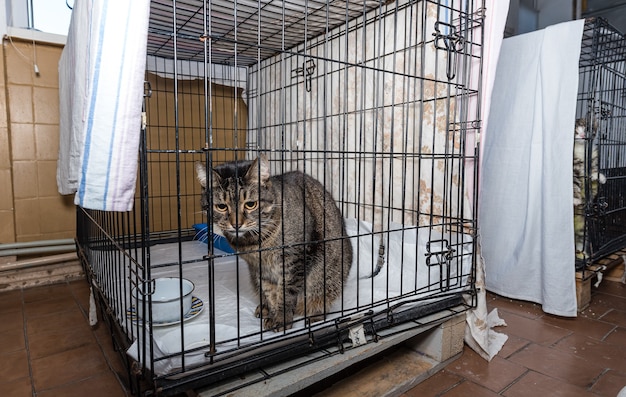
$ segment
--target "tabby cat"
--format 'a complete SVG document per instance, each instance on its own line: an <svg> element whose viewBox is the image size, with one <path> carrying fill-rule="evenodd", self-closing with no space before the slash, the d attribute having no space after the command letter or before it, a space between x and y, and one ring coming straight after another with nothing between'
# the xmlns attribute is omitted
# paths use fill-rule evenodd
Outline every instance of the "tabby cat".
<svg viewBox="0 0 626 397"><path fill-rule="evenodd" d="M573 193L574 215L574 225L576 256L577 259L586 259L585 232L585 216L586 190L585 179L588 175L592 200L596 196L598 189L598 183L603 184L607 181L604 174L599 171L598 156L598 150L597 146L594 142L595 134L597 131L597 124L594 120L591 131L591 136L587 139L587 121L584 117L576 120L575 127L573 161ZM591 160L590 169L586 169L585 164L587 160L587 150L591 150Z"/></svg>
<svg viewBox="0 0 626 397"><path fill-rule="evenodd" d="M200 163L196 164L197 177L203 189L201 203L204 211L211 210L213 222L232 246L248 264L253 287L262 297L254 315L262 319L264 329L279 331L291 329L294 316L307 316L313 321L320 320L339 296L352 264L352 246L347 236L342 215L331 195L317 180L302 172L294 171L280 175L270 176L268 159L260 155L256 160L231 162L217 166L212 171L211 186L207 187L206 167Z"/></svg>
<svg viewBox="0 0 626 397"><path fill-rule="evenodd" d="M594 142L595 134L598 126L594 122L592 136L587 140L587 123L586 119L582 118L576 120L575 128L574 143L573 168L574 184L574 206L583 204L585 196L585 176L588 175L591 181L592 197L597 193L597 183L603 184L607 181L605 175L599 172L598 157L598 149ZM587 171L585 165L587 152L587 148L591 148L591 168Z"/></svg>

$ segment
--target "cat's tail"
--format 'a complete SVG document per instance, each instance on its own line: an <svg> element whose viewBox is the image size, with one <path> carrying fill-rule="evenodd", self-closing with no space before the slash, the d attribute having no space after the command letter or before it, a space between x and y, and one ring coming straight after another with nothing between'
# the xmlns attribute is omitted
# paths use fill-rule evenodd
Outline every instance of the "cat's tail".
<svg viewBox="0 0 626 397"><path fill-rule="evenodd" d="M373 270L372 274L364 278L372 278L378 275L384 265L385 261L385 246L381 239L379 246L378 258L375 269Z"/></svg>

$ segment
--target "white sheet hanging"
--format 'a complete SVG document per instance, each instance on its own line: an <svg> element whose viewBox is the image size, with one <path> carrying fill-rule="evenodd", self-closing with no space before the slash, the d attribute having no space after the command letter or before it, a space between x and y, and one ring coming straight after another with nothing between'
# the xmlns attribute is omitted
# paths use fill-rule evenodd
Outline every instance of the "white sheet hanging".
<svg viewBox="0 0 626 397"><path fill-rule="evenodd" d="M504 40L498 64L482 160L479 222L482 248L485 264L487 290L509 297L541 303L545 312L565 316L576 316L577 310L575 291L575 256L573 234L572 170L573 135L578 78L578 64L584 20L580 20L552 26L542 30Z"/></svg>
<svg viewBox="0 0 626 397"><path fill-rule="evenodd" d="M60 194L70 194L76 192L75 203L86 208L119 211L127 211L133 208L140 129L148 20L150 5L149 0L128 1L124 0L75 1L66 45L59 62L60 122L60 145L57 172L57 183Z"/></svg>
<svg viewBox="0 0 626 397"><path fill-rule="evenodd" d="M467 312L466 321L468 325L465 330L465 342L482 357L489 361L498 353L508 338L506 334L494 331L494 327L506 325L504 321L498 317L497 308L488 313L486 301L484 262L481 255L480 240L476 247L478 254L476 264L476 275L477 303L476 308ZM480 135L486 135L491 98L505 25L509 7L509 0L486 0L485 5L486 10L484 27L482 79L481 106L482 111L481 116L483 123ZM467 164L470 169L467 175L473 175L474 169L473 164ZM470 197L474 194L470 192Z"/></svg>

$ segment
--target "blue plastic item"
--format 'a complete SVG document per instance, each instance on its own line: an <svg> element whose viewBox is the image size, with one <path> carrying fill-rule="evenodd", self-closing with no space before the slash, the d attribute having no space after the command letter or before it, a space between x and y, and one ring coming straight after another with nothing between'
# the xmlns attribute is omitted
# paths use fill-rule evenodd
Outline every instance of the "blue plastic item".
<svg viewBox="0 0 626 397"><path fill-rule="evenodd" d="M214 247L218 249L227 253L235 253L235 250L232 248L224 237L216 234L212 234L213 242ZM206 223L202 223L198 224L194 224L193 227L196 233L194 239L195 239L204 243L208 243L208 239L209 235L208 228Z"/></svg>

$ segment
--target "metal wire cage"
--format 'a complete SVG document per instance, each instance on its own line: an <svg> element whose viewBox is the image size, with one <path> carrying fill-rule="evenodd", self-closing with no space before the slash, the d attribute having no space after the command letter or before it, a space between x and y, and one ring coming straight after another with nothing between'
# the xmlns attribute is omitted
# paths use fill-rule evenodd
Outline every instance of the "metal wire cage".
<svg viewBox="0 0 626 397"><path fill-rule="evenodd" d="M581 236L577 239L576 268L582 269L599 259L626 246L626 69L626 38L603 18L593 18L586 20L583 35L579 67L579 90L577 100L577 118L586 119L586 136L585 165L583 188L586 193L583 204L575 209L575 229L579 227Z"/></svg>
<svg viewBox="0 0 626 397"><path fill-rule="evenodd" d="M149 29L145 97L146 124L142 132L135 210L127 214L78 209L78 243L80 255L103 315L127 364L137 391L168 394L217 383L252 370L259 371L231 387L236 388L272 375L262 369L273 363L294 361L287 369L318 360L464 311L475 305L474 280L478 151L475 144L480 128L480 96L483 24L483 2L467 0L335 1L240 1L152 0ZM211 206L201 207L202 189L194 172L198 162L208 171L225 162L254 160L261 155L268 157L272 176L298 170L316 179L335 201L345 223L353 257L349 276L341 282L341 296L317 318L297 315L289 329L266 329L253 312L261 302L241 253L219 236ZM176 289L175 321L157 319L155 281L166 276L193 282L191 308L184 307L182 280ZM258 255L270 249L283 253L297 246L329 245L334 240L321 233L315 240L265 247L259 242ZM302 203L280 202L280 206L298 206Z"/></svg>

